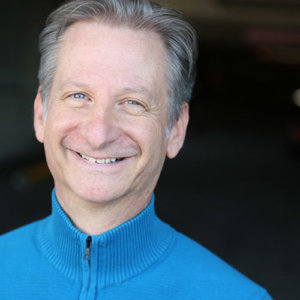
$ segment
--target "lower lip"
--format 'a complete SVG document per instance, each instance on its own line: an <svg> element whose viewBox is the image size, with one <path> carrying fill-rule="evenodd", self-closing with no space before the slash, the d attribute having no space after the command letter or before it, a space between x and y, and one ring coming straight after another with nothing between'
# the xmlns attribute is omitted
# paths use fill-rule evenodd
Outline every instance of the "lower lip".
<svg viewBox="0 0 300 300"><path fill-rule="evenodd" d="M91 162L81 157L78 153L71 150L69 150L69 151L76 160L77 161L86 167L91 168L97 170L113 170L118 168L127 162L131 157L127 157L120 161L114 162L115 163L101 164Z"/></svg>

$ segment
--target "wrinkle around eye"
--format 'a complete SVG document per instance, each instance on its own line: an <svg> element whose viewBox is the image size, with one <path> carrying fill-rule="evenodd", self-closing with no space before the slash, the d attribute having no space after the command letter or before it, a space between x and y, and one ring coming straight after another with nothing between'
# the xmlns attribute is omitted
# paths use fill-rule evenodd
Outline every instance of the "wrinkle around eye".
<svg viewBox="0 0 300 300"><path fill-rule="evenodd" d="M137 100L133 99L127 99L121 104L123 109L124 110L130 114L139 115L147 111L146 105L142 103Z"/></svg>

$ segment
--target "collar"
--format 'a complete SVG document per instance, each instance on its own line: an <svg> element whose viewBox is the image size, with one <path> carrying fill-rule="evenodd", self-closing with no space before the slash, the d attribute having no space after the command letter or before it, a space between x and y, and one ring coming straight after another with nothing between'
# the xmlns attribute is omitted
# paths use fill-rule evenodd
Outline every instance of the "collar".
<svg viewBox="0 0 300 300"><path fill-rule="evenodd" d="M42 252L54 267L66 276L73 280L78 281L83 280L87 272L93 274L93 279L98 286L104 286L123 281L132 277L144 271L153 264L165 253L172 243L174 235L174 231L171 227L164 223L156 216L154 208L154 195L146 208L134 218L98 236L91 236L92 240L90 248L90 257L89 261L84 259L86 248L88 235L81 232L74 226L60 205L56 197L54 188L52 195L52 214L42 222L37 234L38 244Z"/></svg>

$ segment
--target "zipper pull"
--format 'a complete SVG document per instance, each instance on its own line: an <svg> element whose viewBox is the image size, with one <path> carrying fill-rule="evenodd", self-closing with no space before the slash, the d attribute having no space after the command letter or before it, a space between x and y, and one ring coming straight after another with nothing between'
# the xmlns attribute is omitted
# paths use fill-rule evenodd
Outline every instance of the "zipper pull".
<svg viewBox="0 0 300 300"><path fill-rule="evenodd" d="M92 240L91 236L88 236L86 240L86 246L84 255L83 259L86 260L90 260L91 244Z"/></svg>

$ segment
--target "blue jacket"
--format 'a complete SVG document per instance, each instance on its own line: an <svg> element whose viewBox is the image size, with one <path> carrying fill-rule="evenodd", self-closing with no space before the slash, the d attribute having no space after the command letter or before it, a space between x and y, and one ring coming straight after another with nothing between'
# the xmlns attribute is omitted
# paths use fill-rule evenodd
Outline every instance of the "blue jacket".
<svg viewBox="0 0 300 300"><path fill-rule="evenodd" d="M75 228L60 206L53 190L52 199L52 214L47 218L22 227L0 237L0 300L18 300L53 299L57 300L80 299L112 299L116 300L135 299L153 299L166 300L187 299L220 300L224 299L233 300L266 300L271 298L265 290L254 283L197 243L176 231L168 225L162 222L154 213L154 196L147 208L133 219L99 236L89 237Z"/></svg>

